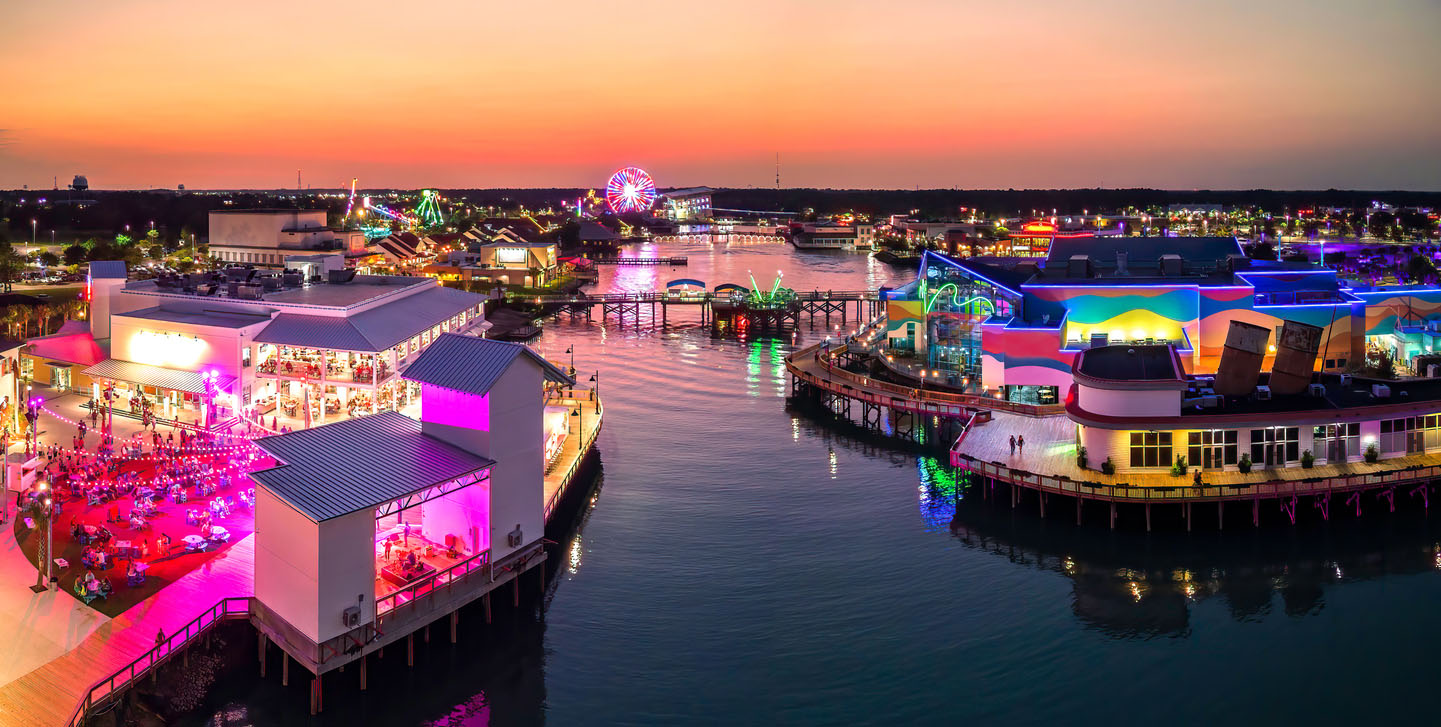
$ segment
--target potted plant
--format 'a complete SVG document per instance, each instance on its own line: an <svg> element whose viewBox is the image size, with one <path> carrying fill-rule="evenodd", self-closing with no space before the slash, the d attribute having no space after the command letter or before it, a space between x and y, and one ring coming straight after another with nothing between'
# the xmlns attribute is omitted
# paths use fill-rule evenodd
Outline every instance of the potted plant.
<svg viewBox="0 0 1441 727"><path fill-rule="evenodd" d="M1379 451L1374 443L1367 445L1364 455L1365 462L1374 464L1379 461Z"/></svg>
<svg viewBox="0 0 1441 727"><path fill-rule="evenodd" d="M1315 460L1314 456L1310 450L1304 450L1301 456L1301 464L1303 468L1308 469L1313 468Z"/></svg>
<svg viewBox="0 0 1441 727"><path fill-rule="evenodd" d="M1243 454L1237 463L1238 471L1242 473L1250 473L1252 466L1252 462L1248 454Z"/></svg>
<svg viewBox="0 0 1441 727"><path fill-rule="evenodd" d="M1106 460L1102 464L1102 472L1107 475L1113 475L1115 472L1115 467L1110 456L1108 456Z"/></svg>
<svg viewBox="0 0 1441 727"><path fill-rule="evenodd" d="M1086 469L1087 465L1087 456L1088 454L1086 446L1082 446L1078 449L1077 456L1077 464L1080 469Z"/></svg>
<svg viewBox="0 0 1441 727"><path fill-rule="evenodd" d="M1187 473L1188 470L1185 456L1177 455L1170 471L1173 477L1179 477Z"/></svg>

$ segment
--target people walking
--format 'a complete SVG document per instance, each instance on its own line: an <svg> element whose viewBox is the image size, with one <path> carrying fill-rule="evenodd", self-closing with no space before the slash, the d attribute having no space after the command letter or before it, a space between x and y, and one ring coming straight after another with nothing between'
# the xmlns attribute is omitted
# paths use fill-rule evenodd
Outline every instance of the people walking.
<svg viewBox="0 0 1441 727"><path fill-rule="evenodd" d="M1011 435L1009 439L1010 451L1011 456L1014 456L1016 454L1017 442L1015 435Z"/></svg>
<svg viewBox="0 0 1441 727"><path fill-rule="evenodd" d="M1023 435L1019 435L1016 440L1016 444L1020 454L1023 456L1024 443L1024 439Z"/></svg>

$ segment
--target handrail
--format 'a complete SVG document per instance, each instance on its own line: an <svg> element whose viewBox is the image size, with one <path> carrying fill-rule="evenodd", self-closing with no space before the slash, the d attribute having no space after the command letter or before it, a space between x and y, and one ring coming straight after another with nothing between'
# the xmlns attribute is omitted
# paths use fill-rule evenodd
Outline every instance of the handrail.
<svg viewBox="0 0 1441 727"><path fill-rule="evenodd" d="M959 394L898 385L853 373L831 363L831 359L848 349L845 344L832 347L825 355L821 354L819 343L795 352L786 358L786 366L793 375L821 388L850 397L895 408L913 409L926 413L962 416L967 409L982 409L1004 411L1029 416L1046 416L1065 412L1062 405L1037 405L1012 402L974 394ZM796 361L810 355L828 373L825 379L800 368ZM895 406L895 402L902 399L883 399L867 389L898 395L913 406ZM837 380L851 384L836 384Z"/></svg>
<svg viewBox="0 0 1441 727"><path fill-rule="evenodd" d="M1381 486L1398 486L1419 483L1441 478L1441 466L1420 466L1374 473L1366 473L1323 478L1290 480L1280 479L1254 483L1196 486L1179 478L1175 487L1116 485L1074 480L1064 476L1040 475L993 462L986 462L953 451L951 458L953 466L1019 486L1042 491L1091 499L1142 502L1167 502L1240 500L1292 496L1310 496L1349 492Z"/></svg>
<svg viewBox="0 0 1441 727"><path fill-rule="evenodd" d="M466 576L478 569L489 569L489 551L488 549L454 564L443 570L416 580L386 595L376 599L376 615L378 624L382 615L389 613L404 605L413 604L421 597L435 592L438 588L451 586L457 577ZM403 595L410 596L402 600Z"/></svg>
<svg viewBox="0 0 1441 727"><path fill-rule="evenodd" d="M585 457L585 453L598 437L600 429L599 424L588 440L583 426L580 434L581 440L578 445L577 457L572 461L562 479L562 485L548 498L543 511L543 518L547 521L555 509L561 497L563 496ZM598 399L595 416L603 417L603 406Z"/></svg>
<svg viewBox="0 0 1441 727"><path fill-rule="evenodd" d="M715 300L727 300L734 297L731 293L699 292L640 291L628 293L552 293L531 295L509 292L505 296L511 300L540 303L598 303L621 302L707 302ZM793 300L807 302L838 300L849 302L860 300L880 300L873 291L839 291L817 292L796 292Z"/></svg>
<svg viewBox="0 0 1441 727"><path fill-rule="evenodd" d="M94 684L76 707L67 723L67 727L78 727L91 709L158 666L167 658L175 653L176 649L199 637L220 621L241 618L249 618L251 611L251 599L246 597L226 597L207 609L194 619L121 669Z"/></svg>

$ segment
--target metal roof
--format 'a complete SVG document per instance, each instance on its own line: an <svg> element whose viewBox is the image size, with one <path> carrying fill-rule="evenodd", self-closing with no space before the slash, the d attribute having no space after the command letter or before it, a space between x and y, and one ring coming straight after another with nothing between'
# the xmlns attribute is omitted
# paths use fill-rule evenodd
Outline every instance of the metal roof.
<svg viewBox="0 0 1441 727"><path fill-rule="evenodd" d="M255 444L284 464L250 474L252 478L317 523L377 506L405 496L492 467L494 461L424 434L420 422L397 412L384 412L309 429L255 440Z"/></svg>
<svg viewBox="0 0 1441 727"><path fill-rule="evenodd" d="M546 380L573 386L576 381L528 347L522 344L448 333L435 340L404 372L403 378L472 394L485 394L517 358L524 355L540 365Z"/></svg>
<svg viewBox="0 0 1441 727"><path fill-rule="evenodd" d="M92 377L134 383L164 389L200 394L207 393L204 382L204 378L201 373L171 369L136 362L114 359L108 359L84 369L85 374ZM234 381L234 377L221 376L216 379L216 388L227 389Z"/></svg>
<svg viewBox="0 0 1441 727"><path fill-rule="evenodd" d="M440 286L393 301L348 317L317 316L300 314L281 313L255 337L255 342L362 352L381 352L482 303L485 296Z"/></svg>
<svg viewBox="0 0 1441 727"><path fill-rule="evenodd" d="M89 264L89 272L92 279L128 279L128 274L125 261L94 261Z"/></svg>
<svg viewBox="0 0 1441 727"><path fill-rule="evenodd" d="M254 325L267 323L271 320L268 315L240 313L210 310L173 310L154 307L125 313L114 313L114 317L122 317L238 329Z"/></svg>

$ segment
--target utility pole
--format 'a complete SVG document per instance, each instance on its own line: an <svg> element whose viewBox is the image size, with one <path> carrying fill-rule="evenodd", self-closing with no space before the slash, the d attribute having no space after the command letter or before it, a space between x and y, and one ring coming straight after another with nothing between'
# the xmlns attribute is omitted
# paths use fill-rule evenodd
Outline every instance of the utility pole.
<svg viewBox="0 0 1441 727"><path fill-rule="evenodd" d="M779 152L777 152L775 161L776 165L775 174L775 185L777 190L781 189L780 158Z"/></svg>

